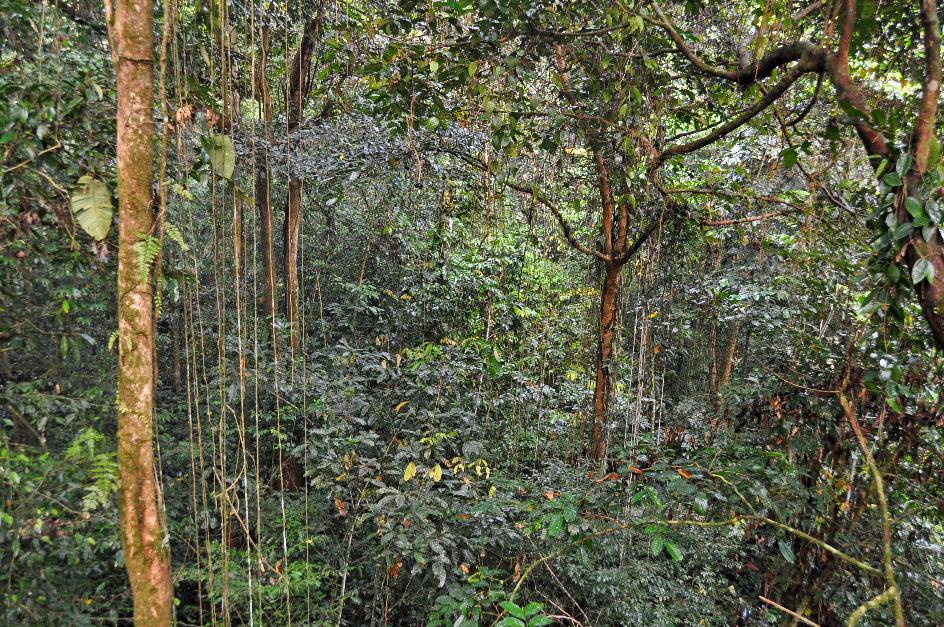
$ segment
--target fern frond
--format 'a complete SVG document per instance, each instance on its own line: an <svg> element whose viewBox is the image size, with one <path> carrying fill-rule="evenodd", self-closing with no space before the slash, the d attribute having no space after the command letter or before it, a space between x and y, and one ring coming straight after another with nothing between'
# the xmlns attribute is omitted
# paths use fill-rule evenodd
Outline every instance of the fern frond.
<svg viewBox="0 0 944 627"><path fill-rule="evenodd" d="M160 252L160 243L158 239L143 233L139 233L141 239L133 245L136 252L136 260L140 275L141 282L146 283L154 263Z"/></svg>
<svg viewBox="0 0 944 627"><path fill-rule="evenodd" d="M169 222L165 222L164 228L166 236L173 241L178 244L182 251L187 252L189 251L189 247L186 242L180 229L174 224Z"/></svg>

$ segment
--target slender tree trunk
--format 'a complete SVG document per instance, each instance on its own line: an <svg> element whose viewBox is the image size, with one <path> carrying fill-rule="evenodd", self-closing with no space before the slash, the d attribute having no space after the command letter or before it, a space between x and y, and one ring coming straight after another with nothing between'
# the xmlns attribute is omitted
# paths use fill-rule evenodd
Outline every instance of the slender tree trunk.
<svg viewBox="0 0 944 627"><path fill-rule="evenodd" d="M735 320L730 329L730 333L722 364L718 385L719 389L724 387L728 382L733 369L733 364L736 353L740 323Z"/></svg>
<svg viewBox="0 0 944 627"><path fill-rule="evenodd" d="M610 372L619 288L621 264L606 263L601 299L594 399L594 412L590 453L591 459L597 462L603 459L606 453L607 444L605 430L610 394Z"/></svg>
<svg viewBox="0 0 944 627"><path fill-rule="evenodd" d="M284 257L283 264L284 294L284 314L289 328L289 347L294 354L298 350L299 334L298 324L299 296L298 263L301 228L301 200L302 182L300 178L291 175L289 182L288 195L284 227Z"/></svg>
<svg viewBox="0 0 944 627"><path fill-rule="evenodd" d="M708 372L707 391L710 396L714 396L718 387L716 345L717 347L717 323L715 319L711 319L710 324L707 352L708 364Z"/></svg>
<svg viewBox="0 0 944 627"><path fill-rule="evenodd" d="M284 247L283 276L285 289L284 302L284 312L289 330L289 346L293 353L297 351L299 339L298 323L299 319L298 252L302 223L301 204L302 181L292 170L290 153L289 182L284 229ZM304 117L304 108L310 86L308 78L308 74L314 50L316 28L320 22L320 9L319 18L306 23L301 43L290 68L289 86L286 96L288 134L294 132L300 125Z"/></svg>
<svg viewBox="0 0 944 627"><path fill-rule="evenodd" d="M268 148L272 119L272 107L266 72L269 41L269 30L264 28L262 36L259 73L257 77L257 90L261 98L262 119L265 129L265 138L260 155L261 167L257 169L254 193L260 227L263 280L263 311L270 322L275 315L276 290L275 285L275 263L271 198L271 168ZM274 333L271 341L275 342L277 338Z"/></svg>
<svg viewBox="0 0 944 627"><path fill-rule="evenodd" d="M160 490L155 471L153 449L154 387L154 350L155 340L151 281L141 281L134 246L142 233L151 233L154 223L152 201L153 153L153 35L152 0L115 0L114 5L106 0L106 18L109 26L116 70L117 102L117 159L119 214L118 296L119 358L117 447L120 479L120 518L123 553L132 591L135 624L139 626L170 625L172 616L173 589Z"/></svg>

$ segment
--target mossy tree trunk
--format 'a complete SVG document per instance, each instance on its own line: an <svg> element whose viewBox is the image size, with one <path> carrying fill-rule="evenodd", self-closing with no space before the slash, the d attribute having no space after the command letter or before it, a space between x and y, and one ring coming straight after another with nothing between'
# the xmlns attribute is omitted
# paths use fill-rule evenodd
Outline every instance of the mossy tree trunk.
<svg viewBox="0 0 944 627"><path fill-rule="evenodd" d="M123 555L132 590L135 624L139 626L170 625L172 618L173 589L160 489L155 472L153 446L154 390L155 386L153 305L150 276L142 281L134 247L141 233L151 233L154 225L154 211L152 203L153 163L153 0L106 0L106 11L116 72L117 102L117 158L119 218L118 289L119 361L118 402L118 457L120 480L120 518Z"/></svg>

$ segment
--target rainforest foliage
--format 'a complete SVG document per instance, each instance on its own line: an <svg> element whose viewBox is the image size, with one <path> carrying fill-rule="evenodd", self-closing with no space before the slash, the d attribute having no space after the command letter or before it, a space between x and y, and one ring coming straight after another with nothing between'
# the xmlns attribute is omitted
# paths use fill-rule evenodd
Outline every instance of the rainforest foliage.
<svg viewBox="0 0 944 627"><path fill-rule="evenodd" d="M944 621L944 170L940 140L941 10L932 0L289 0L69 0L0 0L0 625L580 625L941 625Z"/></svg>

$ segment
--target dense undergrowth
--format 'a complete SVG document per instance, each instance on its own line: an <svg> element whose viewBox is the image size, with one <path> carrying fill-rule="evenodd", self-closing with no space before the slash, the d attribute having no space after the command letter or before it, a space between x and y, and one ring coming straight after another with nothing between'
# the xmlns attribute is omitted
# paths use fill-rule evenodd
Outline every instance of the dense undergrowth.
<svg viewBox="0 0 944 627"><path fill-rule="evenodd" d="M942 353L933 346L905 274L883 257L889 235L867 217L886 191L848 175L868 167L817 136L801 149L850 210L816 200L795 170L798 152L767 128L751 128L671 170L677 184L771 193L805 209L760 220L710 223L757 209L751 200L697 197L681 207L643 197L659 209L652 236L624 268L619 296L605 460L589 459L603 263L570 247L555 218L504 177L493 181L456 154L456 147L507 149L482 129L438 120L404 132L361 83L342 99L353 66L372 78L379 70L346 58L376 53L356 16L332 30L322 73L342 86L316 100L325 111L296 133L306 182L300 263L300 328L264 314L261 229L253 205L257 149L271 129L258 122L258 103L244 104L228 148L214 148L212 117L191 107L171 130L164 219L174 227L144 266L160 261L156 441L179 624L434 625L789 625L779 603L823 625L837 625L887 588L883 563L891 564L910 625L944 624ZM116 265L114 237L92 241L70 213L70 187L85 173L113 183L114 97L100 32L81 21L57 26L62 37L34 34L44 18L33 3L9 1L0 28L11 41L47 37L61 61L51 75L48 55L0 46L0 145L5 149L0 204L0 577L2 625L131 624L131 605L118 530L116 431ZM506 149L510 169L571 197L566 213L586 242L598 236L586 155L569 145L554 161L535 157ZM194 48L216 26L193 6L182 13L179 39ZM287 194L286 144L272 141L272 199ZM853 431L860 425L884 482L888 511L881 508L873 470ZM210 107L217 102L211 88L195 80L176 95ZM862 624L893 624L894 606L874 607ZM813 111L821 118L838 115L824 104ZM228 157L234 162L227 178L217 172Z"/></svg>

